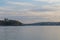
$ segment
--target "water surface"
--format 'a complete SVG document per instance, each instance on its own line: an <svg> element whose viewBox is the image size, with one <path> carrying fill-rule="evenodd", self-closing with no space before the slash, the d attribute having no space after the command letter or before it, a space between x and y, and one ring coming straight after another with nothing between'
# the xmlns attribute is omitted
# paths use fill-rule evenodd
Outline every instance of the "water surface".
<svg viewBox="0 0 60 40"><path fill-rule="evenodd" d="M14 26L16 27L12 26L9 26L5 27L7 26L3 27L5 26L0 26L0 40L60 40L60 26Z"/></svg>

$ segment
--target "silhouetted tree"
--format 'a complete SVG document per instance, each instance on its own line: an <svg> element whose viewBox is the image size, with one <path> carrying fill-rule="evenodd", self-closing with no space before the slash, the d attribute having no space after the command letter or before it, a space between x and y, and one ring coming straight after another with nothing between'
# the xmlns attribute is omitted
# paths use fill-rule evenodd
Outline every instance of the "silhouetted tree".
<svg viewBox="0 0 60 40"><path fill-rule="evenodd" d="M8 20L6 17L4 20L0 20L0 25L10 25L8 26L12 25L19 26L17 25L22 25L22 23L16 20Z"/></svg>

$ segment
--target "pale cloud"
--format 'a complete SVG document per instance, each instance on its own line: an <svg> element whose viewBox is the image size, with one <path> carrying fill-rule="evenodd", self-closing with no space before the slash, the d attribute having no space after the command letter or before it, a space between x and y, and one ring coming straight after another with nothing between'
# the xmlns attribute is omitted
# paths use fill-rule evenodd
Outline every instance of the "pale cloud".
<svg viewBox="0 0 60 40"><path fill-rule="evenodd" d="M0 7L0 10L2 10L0 13L4 14L4 15L12 15L12 16L41 16L41 17L48 16L50 17L50 16L57 16L60 15L60 14L59 14L60 12L59 12L60 10L56 10L56 8L53 7L53 8L47 7L47 8L46 7L43 7L43 9L42 8L40 9L40 8L36 8L36 9L23 9L23 10L14 11L16 10L10 9L10 8L3 8L3 7ZM57 7L57 9L60 7ZM4 10L6 10L5 12ZM9 12L8 10L10 10ZM49 16L49 15L51 15ZM55 9L55 10L54 10ZM13 11L12 10L13 10ZM58 14L57 14L58 13Z"/></svg>
<svg viewBox="0 0 60 40"><path fill-rule="evenodd" d="M20 5L23 6L35 6L33 4L26 2L14 2L8 1L8 4Z"/></svg>
<svg viewBox="0 0 60 40"><path fill-rule="evenodd" d="M39 12L35 10L34 11L30 11L33 9L23 12L24 15L22 16L28 16L29 18L29 16L34 19L38 19L41 21L49 21L50 23L50 21L55 22L59 22L60 20L60 11L59 10L55 11L48 11L48 10L45 12ZM33 18L34 17L36 18ZM41 19L42 17L42 20ZM46 20L43 20L44 19ZM36 21L37 20L35 20L35 21Z"/></svg>
<svg viewBox="0 0 60 40"><path fill-rule="evenodd" d="M41 1L45 2L52 3L60 2L60 0L33 0L36 1Z"/></svg>
<svg viewBox="0 0 60 40"><path fill-rule="evenodd" d="M8 8L0 7L0 10L10 10Z"/></svg>
<svg viewBox="0 0 60 40"><path fill-rule="evenodd" d="M46 12L53 11L57 11L55 9L49 8L35 8L37 9L33 9L30 11L41 12Z"/></svg>
<svg viewBox="0 0 60 40"><path fill-rule="evenodd" d="M2 12L7 11L8 12L9 11L13 11L13 8L11 7L6 6L4 7L0 7L0 11L4 11Z"/></svg>

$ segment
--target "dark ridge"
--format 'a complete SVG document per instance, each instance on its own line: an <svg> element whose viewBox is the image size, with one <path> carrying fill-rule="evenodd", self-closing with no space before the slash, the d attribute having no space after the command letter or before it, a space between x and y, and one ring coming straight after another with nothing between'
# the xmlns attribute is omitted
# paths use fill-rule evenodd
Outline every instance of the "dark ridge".
<svg viewBox="0 0 60 40"><path fill-rule="evenodd" d="M60 26L60 22L41 22L37 23L27 24L24 24L29 26L30 25L35 26L39 25L37 26Z"/></svg>

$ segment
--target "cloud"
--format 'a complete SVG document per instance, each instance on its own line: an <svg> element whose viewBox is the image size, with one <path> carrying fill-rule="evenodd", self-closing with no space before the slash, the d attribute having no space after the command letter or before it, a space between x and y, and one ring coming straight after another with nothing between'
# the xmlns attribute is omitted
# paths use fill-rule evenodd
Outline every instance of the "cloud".
<svg viewBox="0 0 60 40"><path fill-rule="evenodd" d="M35 1L41 1L45 2L52 3L60 2L60 0L32 0Z"/></svg>
<svg viewBox="0 0 60 40"><path fill-rule="evenodd" d="M0 7L0 11L4 11L13 10L11 8L7 7Z"/></svg>
<svg viewBox="0 0 60 40"><path fill-rule="evenodd" d="M38 9L33 9L30 11L39 12L47 12L51 11L55 11L57 10L46 8L48 9L44 8L36 8Z"/></svg>
<svg viewBox="0 0 60 40"><path fill-rule="evenodd" d="M44 6L43 7L43 8L47 9L56 10L53 12L57 11L60 11L60 5L46 5Z"/></svg>
<svg viewBox="0 0 60 40"><path fill-rule="evenodd" d="M8 1L8 4L18 5L25 6L35 6L33 4L25 2L14 2Z"/></svg>

